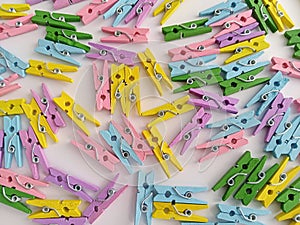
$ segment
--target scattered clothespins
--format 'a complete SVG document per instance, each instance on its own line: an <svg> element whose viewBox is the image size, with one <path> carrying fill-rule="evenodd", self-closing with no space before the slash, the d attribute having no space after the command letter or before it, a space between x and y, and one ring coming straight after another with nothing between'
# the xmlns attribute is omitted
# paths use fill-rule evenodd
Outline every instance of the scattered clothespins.
<svg viewBox="0 0 300 225"><path fill-rule="evenodd" d="M82 2L84 0L53 0L53 6L55 10L56 10L72 5L76 3Z"/></svg>
<svg viewBox="0 0 300 225"><path fill-rule="evenodd" d="M18 17L27 16L27 13L23 12L31 9L29 4L1 4L0 7L0 18L5 19L9 19Z"/></svg>
<svg viewBox="0 0 300 225"><path fill-rule="evenodd" d="M184 0L164 0L158 7L157 6L153 12L153 16L156 16L162 13L164 13L164 14L161 19L160 22L161 25L165 23L178 8L180 5Z"/></svg>
<svg viewBox="0 0 300 225"><path fill-rule="evenodd" d="M287 75L291 77L298 78L299 80L300 76L300 63L297 61L290 61L287 59L285 59L277 57L272 57L271 61L273 65L272 66L272 70L281 72L285 75ZM299 33L300 35L300 32Z"/></svg>
<svg viewBox="0 0 300 225"><path fill-rule="evenodd" d="M21 86L19 83L12 83L19 78L18 74L13 74L1 81L0 82L0 97L5 95L18 89L22 87ZM0 110L1 112L1 108L0 106Z"/></svg>
<svg viewBox="0 0 300 225"><path fill-rule="evenodd" d="M26 100L24 99L11 99L11 100L4 101L6 100L0 100L0 116L16 115L23 114L24 114L23 108L20 106L26 102Z"/></svg>
<svg viewBox="0 0 300 225"><path fill-rule="evenodd" d="M33 222L45 225L59 224L60 225L82 225L86 224L87 218L85 217L79 217L71 218L73 217L67 218L62 217L60 218L50 218L38 219L34 219L32 220Z"/></svg>
<svg viewBox="0 0 300 225"><path fill-rule="evenodd" d="M101 27L102 31L108 33L112 34L112 35L105 37L101 38L100 40L101 42L114 43L147 43L148 41L147 34L150 30L147 28L132 28L114 27Z"/></svg>
<svg viewBox="0 0 300 225"><path fill-rule="evenodd" d="M300 220L299 215L300 211L300 207L298 204L298 206L289 212L286 213L284 212L279 213L276 217L277 220L280 221L288 220L292 220L293 221L289 224L291 225L295 225L299 224Z"/></svg>

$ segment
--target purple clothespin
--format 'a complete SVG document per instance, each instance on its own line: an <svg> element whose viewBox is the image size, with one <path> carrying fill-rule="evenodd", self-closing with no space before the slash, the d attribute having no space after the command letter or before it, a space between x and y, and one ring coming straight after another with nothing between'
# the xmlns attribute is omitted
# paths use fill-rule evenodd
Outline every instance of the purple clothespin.
<svg viewBox="0 0 300 225"><path fill-rule="evenodd" d="M32 5L43 2L44 1L46 0L26 0L25 2L28 4Z"/></svg>
<svg viewBox="0 0 300 225"><path fill-rule="evenodd" d="M53 0L53 6L55 10L57 10L71 5L77 3L84 1L85 0Z"/></svg>
<svg viewBox="0 0 300 225"><path fill-rule="evenodd" d="M107 186L103 189L100 192L97 196L91 203L83 212L83 216L87 217L90 224L94 223L94 222L104 211L106 209L117 199L119 195L123 193L128 186L128 185L123 186L122 188L117 191L114 188L115 183L119 176L119 174L117 174Z"/></svg>
<svg viewBox="0 0 300 225"><path fill-rule="evenodd" d="M197 96L199 98L191 98L188 103L205 108L206 109L217 109L231 113L236 114L238 113L238 109L234 106L239 102L239 99L231 97L217 95L217 94L204 91L200 89L195 89L193 88L189 90L189 94L190 93Z"/></svg>
<svg viewBox="0 0 300 225"><path fill-rule="evenodd" d="M86 222L87 218L85 217L79 217L77 218L51 218L37 219L33 219L32 221L40 224L47 225L57 224L58 225L84 225Z"/></svg>
<svg viewBox="0 0 300 225"><path fill-rule="evenodd" d="M2 168L2 165L4 153L4 149L2 148L4 148L3 144L4 146L4 131L2 130L0 130L0 168Z"/></svg>
<svg viewBox="0 0 300 225"><path fill-rule="evenodd" d="M40 178L39 171L39 164L43 170L47 175L49 171L49 169L48 171L49 166L44 153L44 150L39 143L39 142L31 126L28 126L28 131L24 130L19 131L19 135L23 146L25 150L25 154L32 174L32 177L37 180L41 179Z"/></svg>
<svg viewBox="0 0 300 225"><path fill-rule="evenodd" d="M50 167L49 170L49 174L45 179L45 181L50 182L59 186L70 192L75 195L89 202L93 202L93 199L87 194L85 190L90 190L96 192L100 189L96 186L91 184L89 184L79 179L72 176L66 174L56 169Z"/></svg>
<svg viewBox="0 0 300 225"><path fill-rule="evenodd" d="M274 134L285 114L287 110L292 102L293 98L284 98L283 94L280 91L273 101L269 108L266 112L261 120L261 122L256 128L253 133L253 135L255 135L265 127L269 127L265 140L267 142L269 142Z"/></svg>
<svg viewBox="0 0 300 225"><path fill-rule="evenodd" d="M186 152L191 144L198 135L201 129L204 128L210 119L212 115L209 113L204 112L204 108L200 108L197 113L193 116L192 121L187 124L181 131L173 140L168 146L172 147L181 141L185 141L180 153L182 155Z"/></svg>

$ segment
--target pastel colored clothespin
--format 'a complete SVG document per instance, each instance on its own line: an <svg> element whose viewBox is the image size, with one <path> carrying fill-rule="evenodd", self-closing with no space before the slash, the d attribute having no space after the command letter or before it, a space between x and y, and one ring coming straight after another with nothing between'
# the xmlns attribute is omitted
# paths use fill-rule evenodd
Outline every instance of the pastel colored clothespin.
<svg viewBox="0 0 300 225"><path fill-rule="evenodd" d="M107 11L103 14L103 17L105 20L113 16L114 15L116 15L116 17L112 25L114 27L119 25L121 21L125 19L125 18L132 9L137 2L139 0L119 0Z"/></svg>
<svg viewBox="0 0 300 225"><path fill-rule="evenodd" d="M148 39L147 35L150 29L146 28L133 28L113 27L101 27L102 31L111 34L110 36L104 37L100 39L101 42L112 43L147 43Z"/></svg>
<svg viewBox="0 0 300 225"><path fill-rule="evenodd" d="M5 67L1 65L0 66L0 74L2 74L6 72L6 67ZM4 78L0 77L0 80Z"/></svg>
<svg viewBox="0 0 300 225"><path fill-rule="evenodd" d="M112 149L115 154L120 160L121 162L130 174L134 173L133 172L133 166L129 159L131 159L140 165L143 165L143 163L140 159L135 152L127 142L121 135L113 124L114 123L110 122L108 130L101 130L100 133L101 136Z"/></svg>
<svg viewBox="0 0 300 225"><path fill-rule="evenodd" d="M30 32L37 29L38 27L38 25L34 24L31 23L31 19L33 15L34 14L29 14L31 15L25 16L4 22L1 24L0 25L0 40L6 39L12 37L26 33Z"/></svg>
<svg viewBox="0 0 300 225"><path fill-rule="evenodd" d="M152 223L152 216L154 189L154 172L152 171L146 174L142 171L138 171L138 177L137 192L136 201L135 216L134 225L139 225L141 220L141 215L145 215L147 225L151 225Z"/></svg>
<svg viewBox="0 0 300 225"><path fill-rule="evenodd" d="M177 144L181 141L184 143L181 149L180 154L182 155L188 150L190 146L197 137L202 129L203 129L210 119L212 115L209 113L205 113L204 108L200 108L196 114L192 117L191 122L187 123L175 137L171 142L169 145L171 148Z"/></svg>
<svg viewBox="0 0 300 225"><path fill-rule="evenodd" d="M262 202L263 206L267 208L285 188L295 176L299 173L300 169L300 166L297 166L287 172L284 172L285 168L286 167L289 160L287 156L281 163L280 167L264 187L260 191L256 197L257 200Z"/></svg>
<svg viewBox="0 0 300 225"><path fill-rule="evenodd" d="M4 100L0 100L0 116L16 115L23 114L24 114L23 108L20 106L26 102L26 99L21 98L23 99L18 99Z"/></svg>
<svg viewBox="0 0 300 225"><path fill-rule="evenodd" d="M9 19L18 17L27 16L27 13L23 12L31 9L29 4L1 4L0 7L0 18L5 19Z"/></svg>
<svg viewBox="0 0 300 225"><path fill-rule="evenodd" d="M0 130L0 168L4 167L3 166L2 163L3 165L4 152L4 148L3 150L4 146L4 131L2 130Z"/></svg>
<svg viewBox="0 0 300 225"><path fill-rule="evenodd" d="M251 88L269 81L271 79L268 77L258 78L254 77L264 70L264 67L260 67L258 68L250 71L236 77L223 81L219 83L220 86L223 90L223 94L226 96Z"/></svg>
<svg viewBox="0 0 300 225"><path fill-rule="evenodd" d="M15 157L17 164L18 167L23 167L23 151L21 141L19 136L19 132L21 129L21 119L19 115L15 115L15 116L11 118L7 116L3 116L4 136L3 146L4 154L4 168L11 168L12 161L13 157Z"/></svg>
<svg viewBox="0 0 300 225"><path fill-rule="evenodd" d="M162 84L163 80L165 82L167 86L171 89L173 88L173 86L169 78L166 74L161 66L156 60L153 54L150 50L149 48L146 48L145 52L142 52L138 53L138 56L142 64L148 75L152 80L156 87L160 95L163 95Z"/></svg>
<svg viewBox="0 0 300 225"><path fill-rule="evenodd" d="M300 205L298 205L298 206L289 212L286 213L284 212L279 213L276 217L277 220L280 221L288 220L292 220L293 221L289 224L292 225L298 225L300 222L300 216L299 218L300 210Z"/></svg>
<svg viewBox="0 0 300 225"><path fill-rule="evenodd" d="M293 101L294 105L298 108L296 108L297 112L300 112L300 98L298 98ZM1 111L0 110L0 112L1 112Z"/></svg>
<svg viewBox="0 0 300 225"><path fill-rule="evenodd" d="M295 45L299 43L300 43L300 39L299 35L300 33L300 29L292 29L294 30L289 30L284 33L285 38L289 39L288 40L287 44L288 46Z"/></svg>
<svg viewBox="0 0 300 225"><path fill-rule="evenodd" d="M83 144L82 142L78 142L76 139L71 141L72 144L92 158L94 159L100 164L107 168L108 170L113 171L115 170L115 165L119 163L119 159L99 143L95 140L89 137L82 132L78 130L77 129L77 133L83 140Z"/></svg>
<svg viewBox="0 0 300 225"><path fill-rule="evenodd" d="M46 0L25 0L25 2L31 5L37 4L42 2Z"/></svg>
<svg viewBox="0 0 300 225"><path fill-rule="evenodd" d="M0 97L5 95L18 89L22 87L21 86L19 83L12 83L15 81L19 78L18 74L13 74L1 81L0 82ZM0 107L0 112L1 110L1 105Z"/></svg>
<svg viewBox="0 0 300 225"><path fill-rule="evenodd" d="M149 128L157 124L158 123L171 119L177 116L190 111L194 109L194 106L191 105L187 103L189 101L190 97L187 95L180 98L179 98L172 102L168 103L162 105L149 110L145 111L141 113L141 116L154 116L158 117L146 125Z"/></svg>
<svg viewBox="0 0 300 225"><path fill-rule="evenodd" d="M261 115L261 114L271 103L276 97L282 88L286 85L289 80L288 78L284 77L283 76L281 72L277 72L255 96L251 99L250 100L245 106L247 108L255 104L256 103L263 102L260 106L256 111L256 115Z"/></svg>
<svg viewBox="0 0 300 225"><path fill-rule="evenodd" d="M134 52L129 51L125 50L117 49L113 47L95 43L89 42L88 44L93 47L97 49L99 51L96 53L88 53L87 52L86 57L94 59L103 60L107 60L108 62L112 62L116 63L125 64L129 66L133 66L135 63L134 61L136 57L136 53Z"/></svg>
<svg viewBox="0 0 300 225"><path fill-rule="evenodd" d="M166 41L170 41L185 38L194 36L211 32L213 28L205 26L204 25L206 21L207 23L208 19L204 18L204 19L197 20L183 23L182 24L167 26L162 28L162 32L164 36L164 40Z"/></svg>
<svg viewBox="0 0 300 225"><path fill-rule="evenodd" d="M67 116L87 135L88 135L89 137L90 133L85 123L87 121L89 121L98 127L100 126L100 122L97 120L89 113L82 107L73 100L66 92L62 91L61 96L59 97L53 98L54 103L63 111L66 112Z"/></svg>
<svg viewBox="0 0 300 225"><path fill-rule="evenodd" d="M168 164L168 160L172 164L180 171L184 170L183 169L179 162L176 158L172 150L169 146L164 140L158 129L154 126L148 129L150 130L145 130L142 132L144 136L148 142L151 148L152 147L153 148L153 152L158 161L161 165L161 166L168 178L172 177L171 176Z"/></svg>
<svg viewBox="0 0 300 225"><path fill-rule="evenodd" d="M160 22L161 25L165 23L178 8L184 0L164 0L159 6L155 8L155 10L153 12L153 16L156 16L162 13L164 13L164 14L161 19Z"/></svg>
<svg viewBox="0 0 300 225"><path fill-rule="evenodd" d="M37 207L42 208L38 211L34 212L30 215L27 217L30 219L35 219L54 218L58 218L63 217L67 218L72 217L79 217L81 216L81 212L79 209L79 205L81 204L81 200L58 200L38 199L34 199L32 200L28 200L27 199L26 204Z"/></svg>
<svg viewBox="0 0 300 225"><path fill-rule="evenodd" d="M300 76L300 63L297 61L290 61L287 59L285 59L277 57L272 57L271 61L273 65L272 65L271 69L275 71L279 71L283 73L281 74L287 75L291 77L298 78L299 80Z"/></svg>
<svg viewBox="0 0 300 225"><path fill-rule="evenodd" d="M271 214L271 211L267 210L261 210L236 206L232 206L223 204L218 204L218 207L220 211L217 216L217 218L228 222L232 222L240 224L251 225L265 225L259 221L258 220L258 216L262 216Z"/></svg>
<svg viewBox="0 0 300 225"><path fill-rule="evenodd" d="M42 39L38 39L38 47L35 48L35 51L44 55L47 55L69 63L79 67L81 66L81 63L72 58L73 53L74 54L82 54L86 53L85 51L79 48L66 45L65 44L57 43L50 41Z"/></svg>
<svg viewBox="0 0 300 225"><path fill-rule="evenodd" d="M14 189L28 194L34 196L38 198L45 199L46 197L44 194L37 190L37 187L47 187L48 185L47 183L37 180L35 180L29 177L19 174L16 173L10 170L0 168L0 185L10 188L14 188Z"/></svg>
<svg viewBox="0 0 300 225"><path fill-rule="evenodd" d="M26 75L25 71L29 66L26 62L22 61L22 60L11 53L0 46L0 66L2 66L17 74L22 77L25 77Z"/></svg>
<svg viewBox="0 0 300 225"><path fill-rule="evenodd" d="M228 0L225 2L223 2L216 5L212 7L200 12L199 15L200 17L207 16L211 16L211 18L204 24L207 26L208 26L221 20L233 14L243 10L247 8L247 5L241 0Z"/></svg>
<svg viewBox="0 0 300 225"><path fill-rule="evenodd" d="M150 12L153 6L156 4L157 0L139 0L132 9L127 15L124 20L124 21L126 24L133 20L136 16L137 18L135 25L136 28L141 26L142 23L146 18Z"/></svg>
<svg viewBox="0 0 300 225"><path fill-rule="evenodd" d="M209 222L205 223L201 223L201 225L236 225L236 223L232 222ZM199 223L195 222L181 222L181 225L199 225Z"/></svg>
<svg viewBox="0 0 300 225"><path fill-rule="evenodd" d="M85 217L66 218L63 217L61 218L50 218L38 219L34 219L32 220L33 222L45 225L50 225L54 224L63 225L82 225L86 224L87 218Z"/></svg>
<svg viewBox="0 0 300 225"><path fill-rule="evenodd" d="M233 53L233 55L226 59L224 63L226 64L230 63L234 61L253 54L256 52L262 51L263 50L267 48L269 48L270 44L269 43L265 41L265 35L264 35L245 41L228 46L220 49L220 53Z"/></svg>
<svg viewBox="0 0 300 225"><path fill-rule="evenodd" d="M205 109L219 109L219 110L231 113L236 114L238 113L238 109L234 106L239 102L239 99L230 97L221 96L217 94L205 91L201 89L195 89L193 88L189 90L189 93L194 95L198 97L196 98L190 98L189 103L194 105L195 106L202 107Z"/></svg>
<svg viewBox="0 0 300 225"><path fill-rule="evenodd" d="M219 139L202 144L196 146L196 149L208 149L209 153L199 159L200 163L208 159L212 158L217 157L222 154L224 154L238 148L248 144L248 140L244 137L244 131L242 130L234 134L229 135Z"/></svg>
<svg viewBox="0 0 300 225"><path fill-rule="evenodd" d="M56 10L72 5L76 3L82 2L84 0L53 0L53 6L55 10Z"/></svg>
<svg viewBox="0 0 300 225"><path fill-rule="evenodd" d="M76 31L76 27L68 22L80 22L81 17L74 15L68 14L56 13L45 11L39 10L35 10L35 16L32 17L32 22L37 24L45 26L49 26L59 28L68 30L72 30Z"/></svg>
<svg viewBox="0 0 300 225"><path fill-rule="evenodd" d="M93 201L92 197L88 194L87 195L87 191L91 191L96 192L100 189L98 187L92 184L90 184L77 178L67 174L54 168L50 167L48 176L45 179L45 181L57 185L61 187L65 190L89 202Z"/></svg>

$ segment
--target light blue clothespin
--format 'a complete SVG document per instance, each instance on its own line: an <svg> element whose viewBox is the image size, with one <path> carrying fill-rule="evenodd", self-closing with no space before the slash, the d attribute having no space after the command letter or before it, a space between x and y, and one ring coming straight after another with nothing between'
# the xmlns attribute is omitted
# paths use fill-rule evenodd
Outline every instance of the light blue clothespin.
<svg viewBox="0 0 300 225"><path fill-rule="evenodd" d="M256 69L260 67L264 67L268 65L271 62L267 61L261 62L257 62L256 58L260 57L264 52L259 52L255 54L254 54L231 63L225 65L221 67L223 74L224 72L225 78L226 79L230 79L238 76L248 72Z"/></svg>
<svg viewBox="0 0 300 225"><path fill-rule="evenodd" d="M6 68L22 77L25 77L26 75L25 71L29 66L29 64L23 61L17 57L0 46L0 66L4 66L4 70L0 68L0 70L4 71L5 73L6 69ZM1 75L1 71L0 73Z"/></svg>
<svg viewBox="0 0 300 225"><path fill-rule="evenodd" d="M262 103L256 112L256 115L261 115L261 114L271 103L276 97L281 89L286 85L289 80L288 78L284 77L283 76L281 72L277 72L268 82L245 106L246 108L251 106L256 103L261 102L263 102Z"/></svg>
<svg viewBox="0 0 300 225"><path fill-rule="evenodd" d="M111 17L115 14L116 14L116 17L112 25L113 27L118 26L121 21L125 19L126 16L131 10L137 2L139 0L119 0L106 12L102 15L105 20Z"/></svg>
<svg viewBox="0 0 300 225"><path fill-rule="evenodd" d="M36 52L53 57L72 64L77 66L81 66L81 64L77 61L72 58L72 54L82 54L87 53L82 49L78 48L59 43L57 43L50 41L42 39L39 39L38 43L38 47L34 49Z"/></svg>
<svg viewBox="0 0 300 225"><path fill-rule="evenodd" d="M0 66L0 74L2 74L6 72L6 68L4 66ZM1 79L1 78L0 77L0 79ZM3 78L2 79L3 81Z"/></svg>
<svg viewBox="0 0 300 225"><path fill-rule="evenodd" d="M258 221L257 222L258 216L262 216L271 214L271 211L267 210L260 210L249 208L243 207L233 206L222 204L218 204L218 207L220 211L220 213L218 213L217 218L220 219L230 222L234 222L239 224L250 225L264 225L264 224Z"/></svg>
<svg viewBox="0 0 300 225"><path fill-rule="evenodd" d="M12 160L13 156L15 156L18 168L23 166L23 156L21 140L18 133L21 129L21 119L19 115L15 115L17 116L12 117L12 120L10 117L6 116L3 117L4 135L4 167L7 168L11 168Z"/></svg>
<svg viewBox="0 0 300 225"><path fill-rule="evenodd" d="M151 225L152 223L152 214L153 204L154 188L153 183L154 185L154 172L152 171L147 174L146 175L143 171L139 171L138 174L138 181L137 192L136 207L135 220L134 225L136 225L140 224L141 216L143 213L145 216L147 225Z"/></svg>
<svg viewBox="0 0 300 225"><path fill-rule="evenodd" d="M260 121L255 118L254 115L254 111L250 111L245 113L244 113L234 117L206 125L208 126L205 127L210 128L221 128L221 131L217 134L215 136L211 137L211 140L214 140L225 137L231 134L237 133L241 130L250 128L256 126L260 124Z"/></svg>
<svg viewBox="0 0 300 225"><path fill-rule="evenodd" d="M213 23L217 22L233 14L243 10L246 9L247 9L247 4L245 3L241 0L228 0L228 1L216 5L210 8L200 12L199 15L200 17L205 16L213 16L204 24L207 26L208 26Z"/></svg>
<svg viewBox="0 0 300 225"><path fill-rule="evenodd" d="M100 134L104 139L107 143L109 145L110 145L113 151L131 175L133 173L133 169L131 164L130 163L129 158L131 158L135 161L140 165L143 165L143 163L136 154L131 147L125 140L113 125L112 123L109 123L109 129L107 130L102 130L101 129Z"/></svg>
<svg viewBox="0 0 300 225"><path fill-rule="evenodd" d="M193 58L181 61L172 62L168 64L169 68L171 72L171 77L188 74L190 73L199 72L215 68L220 67L217 65L204 65L207 63L216 59L216 55L208 55L210 56L205 56L201 57Z"/></svg>

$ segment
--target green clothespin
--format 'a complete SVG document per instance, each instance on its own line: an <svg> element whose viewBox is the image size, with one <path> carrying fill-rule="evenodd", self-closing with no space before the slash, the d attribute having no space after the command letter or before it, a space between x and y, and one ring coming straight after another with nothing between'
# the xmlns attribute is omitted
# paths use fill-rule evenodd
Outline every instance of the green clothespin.
<svg viewBox="0 0 300 225"><path fill-rule="evenodd" d="M76 40L80 40L91 39L94 37L91 34L78 32L70 30L66 30L58 28L55 28L48 26L46 28L47 33L45 37L45 39L52 41L62 43L71 46L79 48L84 50L87 52L91 51L90 50L90 47L81 43Z"/></svg>
<svg viewBox="0 0 300 225"><path fill-rule="evenodd" d="M265 185L278 169L279 168L279 164L275 164L266 171L264 173L263 168L267 159L267 156L263 156L259 163L256 167L252 172L245 182L234 196L235 199L240 200L241 200L243 205L247 206L255 197L257 194Z"/></svg>
<svg viewBox="0 0 300 225"><path fill-rule="evenodd" d="M300 202L300 176L298 179L294 181L291 185L282 192L279 195L276 199L277 202L281 203L281 209L285 212L289 212L295 208Z"/></svg>
<svg viewBox="0 0 300 225"><path fill-rule="evenodd" d="M260 67L256 69L243 74L234 78L220 82L220 85L223 89L223 94L226 96L230 95L235 93L258 85L268 81L271 79L267 77L261 78L255 78L255 76L261 72L264 68L265 67Z"/></svg>
<svg viewBox="0 0 300 225"><path fill-rule="evenodd" d="M3 186L0 185L0 202L8 206L12 207L25 213L30 214L32 213L31 209L26 206L25 204L21 202L22 198L30 199L34 199L35 197L26 193L24 193L13 188L10 188Z"/></svg>
<svg viewBox="0 0 300 225"><path fill-rule="evenodd" d="M223 201L226 201L235 190L245 181L247 177L255 168L259 162L260 160L257 158L251 158L251 153L248 151L246 151L233 167L215 184L211 190L216 191L222 187L227 186L229 186L228 187L222 198Z"/></svg>
<svg viewBox="0 0 300 225"><path fill-rule="evenodd" d="M40 25L49 26L65 29L72 30L76 31L76 27L68 23L69 22L80 22L81 20L80 16L73 15L69 14L65 14L48 12L48 11L35 10L35 16L34 16L31 18L32 22Z"/></svg>
<svg viewBox="0 0 300 225"><path fill-rule="evenodd" d="M208 20L208 18L204 18L206 19L202 19L188 22L176 25L167 26L162 28L162 32L164 35L164 40L166 41L170 41L185 38L194 36L211 32L212 28L204 25Z"/></svg>
<svg viewBox="0 0 300 225"><path fill-rule="evenodd" d="M293 58L300 59L300 42L298 45L297 43L294 47L294 51Z"/></svg>
<svg viewBox="0 0 300 225"><path fill-rule="evenodd" d="M188 74L172 77L171 78L172 81L186 81L186 84L174 90L173 93L177 93L181 92L186 91L192 88L200 88L204 86L215 84L220 82L224 80L223 79L221 75L221 68L214 68L209 70L198 72L196 72Z"/></svg>
<svg viewBox="0 0 300 225"><path fill-rule="evenodd" d="M288 40L288 41L287 45L289 46L294 45L300 43L300 29L293 29L295 30L290 30L285 32L284 35Z"/></svg>

